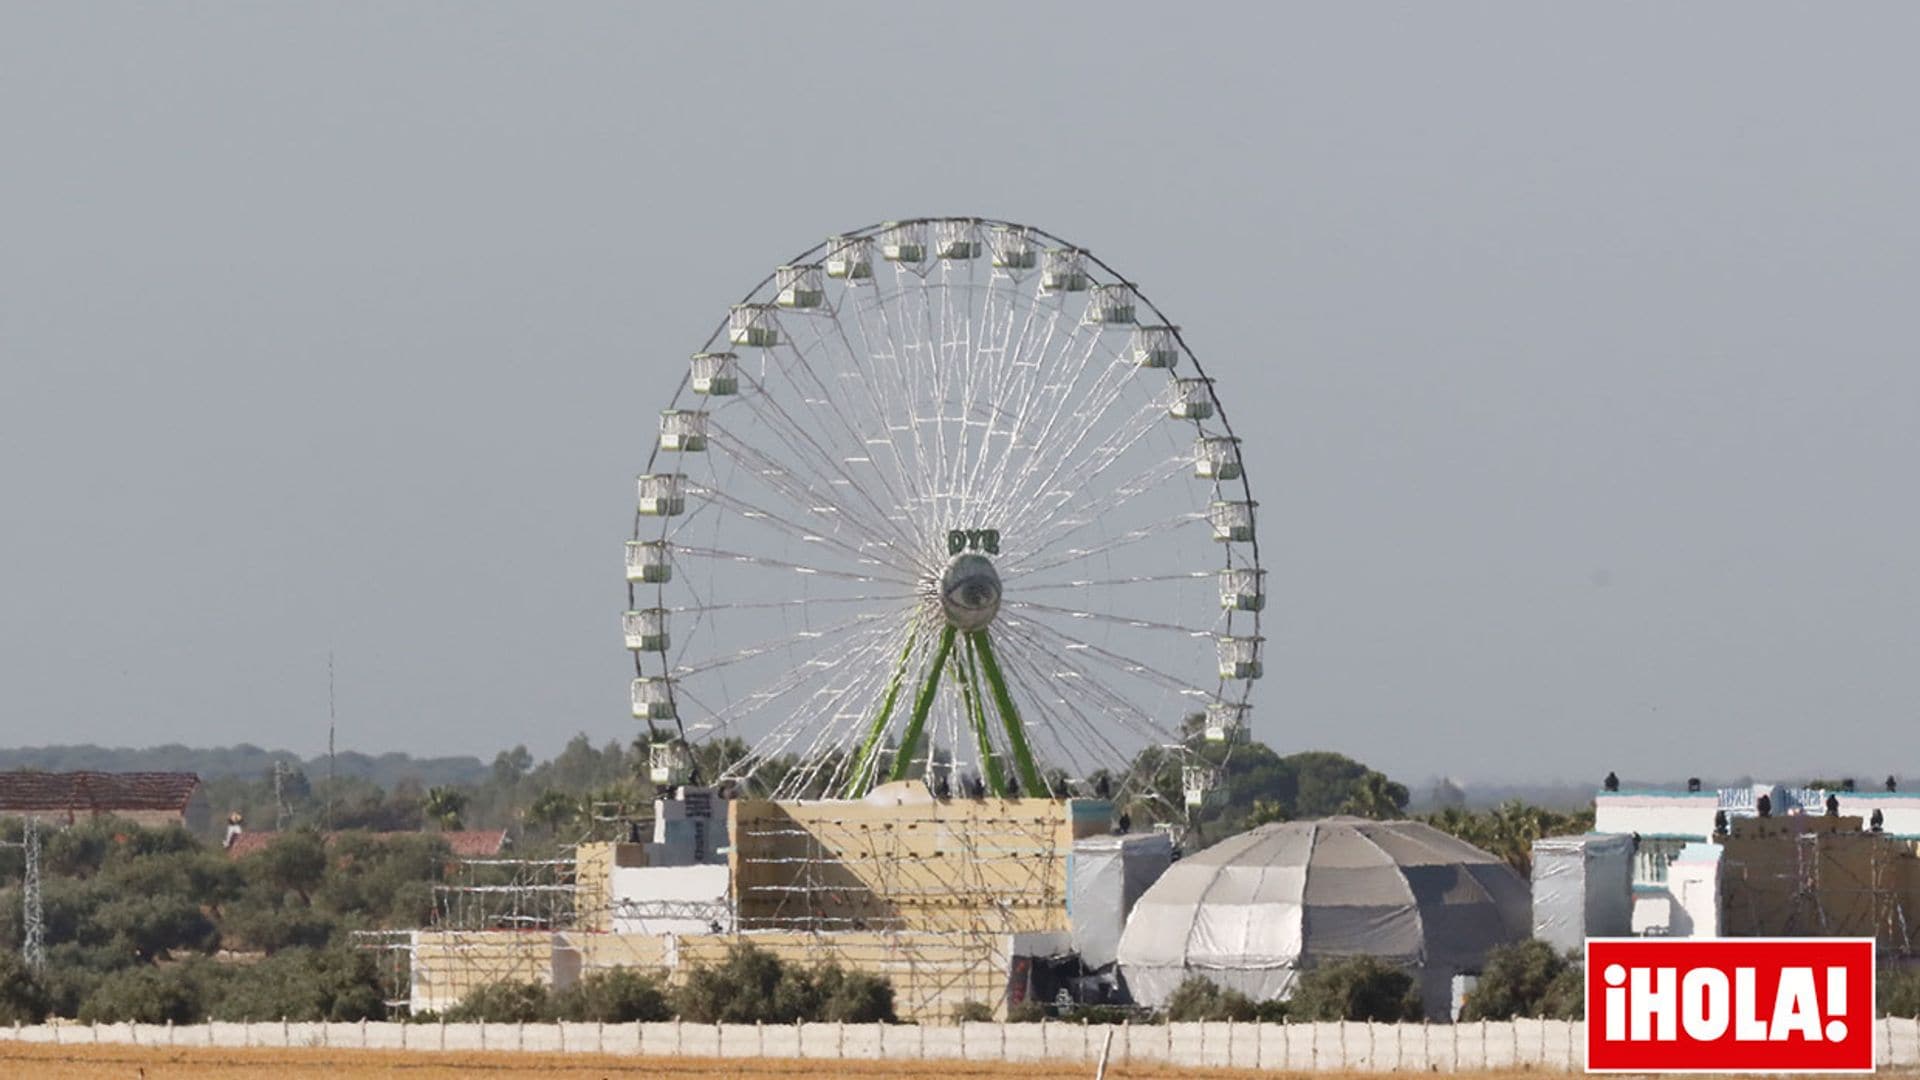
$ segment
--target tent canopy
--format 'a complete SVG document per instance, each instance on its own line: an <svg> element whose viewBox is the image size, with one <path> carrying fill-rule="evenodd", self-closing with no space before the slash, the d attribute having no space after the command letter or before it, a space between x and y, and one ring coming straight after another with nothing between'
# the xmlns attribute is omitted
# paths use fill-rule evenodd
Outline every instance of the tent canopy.
<svg viewBox="0 0 1920 1080"><path fill-rule="evenodd" d="M1118 961L1136 1002L1157 1007L1189 975L1202 975L1260 1001L1289 997L1299 972L1326 960L1365 955L1417 970L1429 1016L1445 1016L1452 974L1479 969L1489 948L1527 937L1531 925L1528 887L1518 874L1492 855L1423 823L1338 817L1261 826L1221 842L1173 865L1137 903L1119 942Z"/></svg>

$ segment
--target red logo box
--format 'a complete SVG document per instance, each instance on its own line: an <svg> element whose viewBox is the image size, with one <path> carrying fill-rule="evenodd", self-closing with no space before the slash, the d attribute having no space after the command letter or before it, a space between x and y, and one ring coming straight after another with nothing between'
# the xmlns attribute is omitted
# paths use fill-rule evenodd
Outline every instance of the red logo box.
<svg viewBox="0 0 1920 1080"><path fill-rule="evenodd" d="M1639 938L1586 941L1587 1072L1872 1072L1874 1067L1875 943L1871 938L1732 938L1705 940Z"/></svg>

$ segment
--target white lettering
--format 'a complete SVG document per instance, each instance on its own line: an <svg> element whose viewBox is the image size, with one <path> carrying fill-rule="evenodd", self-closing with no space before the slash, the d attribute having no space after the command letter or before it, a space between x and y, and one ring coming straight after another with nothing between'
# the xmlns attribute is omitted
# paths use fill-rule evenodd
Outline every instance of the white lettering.
<svg viewBox="0 0 1920 1080"><path fill-rule="evenodd" d="M1811 967L1785 967L1781 972L1769 1039L1775 1041L1783 1041L1796 1032L1810 1041L1820 1041L1823 1037L1821 1018L1818 1008L1815 979Z"/></svg>
<svg viewBox="0 0 1920 1080"><path fill-rule="evenodd" d="M1606 1010L1606 1038L1611 1041L1625 1040L1626 1034L1626 992L1623 985L1626 980L1626 972L1622 965L1615 963L1607 966L1602 973L1608 989L1604 990Z"/></svg>
<svg viewBox="0 0 1920 1080"><path fill-rule="evenodd" d="M1713 968L1697 968L1691 970L1683 977L1680 990L1681 1021L1688 1038L1699 1041L1711 1041L1721 1038L1729 1028L1731 1021L1728 1007L1730 991L1729 982L1724 972Z"/></svg>
<svg viewBox="0 0 1920 1080"><path fill-rule="evenodd" d="M1634 1041L1674 1041L1676 1037L1676 1018L1677 1008L1676 969L1670 966L1655 969L1635 968L1630 971L1630 1011L1629 1018L1630 1038Z"/></svg>
<svg viewBox="0 0 1920 1080"><path fill-rule="evenodd" d="M1755 969L1748 967L1735 968L1734 978L1735 1024L1735 1039L1739 1041L1765 1041L1768 1037L1768 1026L1757 1017L1756 985Z"/></svg>

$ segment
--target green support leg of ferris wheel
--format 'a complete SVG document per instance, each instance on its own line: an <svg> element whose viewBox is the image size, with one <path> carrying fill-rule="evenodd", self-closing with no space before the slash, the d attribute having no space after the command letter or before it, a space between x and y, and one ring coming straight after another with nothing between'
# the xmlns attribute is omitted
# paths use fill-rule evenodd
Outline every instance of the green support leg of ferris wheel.
<svg viewBox="0 0 1920 1080"><path fill-rule="evenodd" d="M983 782L988 792L998 799L1006 795L1004 776L1000 764L991 745L976 660L976 650L970 634L966 642L966 660L955 665L961 680L970 723L975 735Z"/></svg>
<svg viewBox="0 0 1920 1080"><path fill-rule="evenodd" d="M939 642L915 701L914 710L897 752L890 777L893 782L906 778L937 689L941 672L951 652L957 630L949 624L943 631Z"/></svg>
<svg viewBox="0 0 1920 1080"><path fill-rule="evenodd" d="M999 666L986 631L979 630L968 633L969 641L977 655L984 675L990 687L1004 727L1025 796L1045 799L1050 794L1042 782L1003 674Z"/></svg>
<svg viewBox="0 0 1920 1080"><path fill-rule="evenodd" d="M907 664L917 639L917 631L908 635L882 703L858 754L855 766L850 772L842 791L842 798L855 799L863 797L871 787L871 771L904 678Z"/></svg>

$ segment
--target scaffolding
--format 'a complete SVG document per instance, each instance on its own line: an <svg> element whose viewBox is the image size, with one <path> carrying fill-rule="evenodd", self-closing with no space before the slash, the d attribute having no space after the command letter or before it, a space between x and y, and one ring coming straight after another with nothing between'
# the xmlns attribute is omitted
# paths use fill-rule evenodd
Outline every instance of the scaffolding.
<svg viewBox="0 0 1920 1080"><path fill-rule="evenodd" d="M914 796L904 784L898 800L846 802L741 802L734 806L734 904L742 932L793 935L826 955L857 941L856 955L842 961L890 975L907 1013L939 1017L964 1000L1005 1005L1016 953L1066 953L1067 860L1076 836L1106 831L1106 803L1039 799L932 799Z"/></svg>
<svg viewBox="0 0 1920 1080"><path fill-rule="evenodd" d="M1861 830L1858 817L1791 817L1738 820L1732 835L1724 838L1721 881L1724 933L1730 936L1847 936L1875 938L1882 956L1913 957L1913 929L1905 909L1920 889L1920 865L1911 842Z"/></svg>
<svg viewBox="0 0 1920 1080"><path fill-rule="evenodd" d="M550 930L570 928L575 924L575 858L546 859L464 858L457 861L454 884L434 885L434 928L454 930Z"/></svg>

